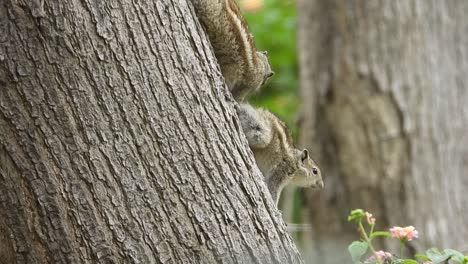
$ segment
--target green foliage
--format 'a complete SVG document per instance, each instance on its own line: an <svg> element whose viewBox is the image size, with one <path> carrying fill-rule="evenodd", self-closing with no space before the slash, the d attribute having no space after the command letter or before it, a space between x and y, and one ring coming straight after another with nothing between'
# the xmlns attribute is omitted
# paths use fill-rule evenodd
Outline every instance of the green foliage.
<svg viewBox="0 0 468 264"><path fill-rule="evenodd" d="M260 91L251 98L250 102L254 104L268 109L275 113L286 122L291 129L295 138L297 134L297 130L295 124L296 115L299 109L299 99L297 95L298 89L298 71L296 47L296 5L295 1L289 0L264 0L265 6L260 10L256 12L252 12L242 11L254 35L258 50L266 50L275 74Z"/></svg>
<svg viewBox="0 0 468 264"><path fill-rule="evenodd" d="M436 248L432 248L428 250L427 250L425 254L417 254L415 257L419 259L432 261L433 264L444 263L448 263L446 262L450 260L452 261L459 264L464 264L468 263L468 256L464 256L462 253L452 249L446 249L441 252L437 249Z"/></svg>
<svg viewBox="0 0 468 264"><path fill-rule="evenodd" d="M356 210L352 210L347 220L350 221L355 221L360 222L361 220L365 215L364 211L361 209L354 209Z"/></svg>
<svg viewBox="0 0 468 264"><path fill-rule="evenodd" d="M411 259L406 259L402 260L396 260L392 261L392 263L405 264L420 264L416 261Z"/></svg>
<svg viewBox="0 0 468 264"><path fill-rule="evenodd" d="M391 237L391 233L384 231L375 231L377 232L373 232L370 236L370 239L372 239L376 237L380 237L382 236L387 237Z"/></svg>
<svg viewBox="0 0 468 264"><path fill-rule="evenodd" d="M360 261L360 260L362 257L367 251L369 246L367 242L358 241L354 241L349 245L348 250L350 253L352 257L353 263L361 262Z"/></svg>
<svg viewBox="0 0 468 264"><path fill-rule="evenodd" d="M405 227L406 228L396 227L389 230L392 232L380 231L374 231L375 219L373 219L371 214L361 209L356 209L351 211L348 217L348 221L356 222L358 227L359 233L361 237L361 241L353 241L348 248L352 259L353 263L358 264L417 264L421 263L414 259L405 259L404 257L403 250L408 242L417 237L418 233L413 226ZM446 249L441 252L437 249L431 248L424 254L416 254L415 258L428 263L437 264L457 263L458 264L468 264L468 257L457 251L450 249ZM377 251L373 248L372 241L375 237L393 237L399 240L400 246L400 252L399 256L383 251ZM364 227L363 222L366 222L370 230L368 233ZM370 255L366 260L362 261L362 259L368 252L370 250ZM363 221L363 219L367 219L367 221Z"/></svg>

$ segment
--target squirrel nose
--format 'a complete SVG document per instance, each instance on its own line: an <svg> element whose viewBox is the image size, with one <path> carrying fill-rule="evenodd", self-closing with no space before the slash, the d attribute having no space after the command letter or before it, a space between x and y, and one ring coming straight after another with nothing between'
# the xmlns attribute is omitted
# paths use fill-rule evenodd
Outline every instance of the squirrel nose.
<svg viewBox="0 0 468 264"><path fill-rule="evenodd" d="M324 188L324 184L322 180L317 180L316 183L316 185L320 187L320 189L323 189Z"/></svg>

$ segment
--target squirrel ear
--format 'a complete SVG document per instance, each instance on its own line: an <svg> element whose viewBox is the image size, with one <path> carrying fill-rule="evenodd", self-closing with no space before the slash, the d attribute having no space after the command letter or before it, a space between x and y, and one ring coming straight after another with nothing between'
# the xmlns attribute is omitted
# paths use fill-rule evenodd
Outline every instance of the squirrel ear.
<svg viewBox="0 0 468 264"><path fill-rule="evenodd" d="M304 149L301 154L301 160L304 161L309 158L309 154L307 149Z"/></svg>

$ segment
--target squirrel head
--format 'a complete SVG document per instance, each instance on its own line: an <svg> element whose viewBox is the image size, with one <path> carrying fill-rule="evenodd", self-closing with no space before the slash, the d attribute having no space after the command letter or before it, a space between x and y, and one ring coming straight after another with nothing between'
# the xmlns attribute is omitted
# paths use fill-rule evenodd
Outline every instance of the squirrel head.
<svg viewBox="0 0 468 264"><path fill-rule="evenodd" d="M259 77L258 78L257 82L259 84L255 87L256 91L258 89L265 84L268 79L274 75L274 73L271 68L267 55L267 51L258 51L256 52L257 56L257 68L256 70L258 74L254 75Z"/></svg>
<svg viewBox="0 0 468 264"><path fill-rule="evenodd" d="M239 70L239 65L233 64L224 65L221 62L221 69L226 82L236 101L243 101L246 96L258 90L262 86L263 86L270 77L274 75L269 62L266 51L256 51L252 59L251 63L243 64Z"/></svg>
<svg viewBox="0 0 468 264"><path fill-rule="evenodd" d="M301 151L297 149L295 154L297 162L298 168L294 173L291 178L290 183L297 186L304 187L310 187L323 189L324 185L322 178L321 172L318 166L315 161L311 158L307 149Z"/></svg>

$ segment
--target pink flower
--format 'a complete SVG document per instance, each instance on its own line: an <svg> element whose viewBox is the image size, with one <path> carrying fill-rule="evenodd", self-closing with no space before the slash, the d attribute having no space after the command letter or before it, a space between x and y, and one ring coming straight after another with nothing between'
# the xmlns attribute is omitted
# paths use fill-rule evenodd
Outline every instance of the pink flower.
<svg viewBox="0 0 468 264"><path fill-rule="evenodd" d="M418 231L414 229L416 228L413 226L409 226L405 227L394 227L390 229L392 236L393 237L397 238L403 241L410 241L416 238L418 238Z"/></svg>
<svg viewBox="0 0 468 264"><path fill-rule="evenodd" d="M366 218L367 218L367 222L372 225L375 224L376 219L373 217L371 216L373 215L368 212L365 212Z"/></svg>
<svg viewBox="0 0 468 264"><path fill-rule="evenodd" d="M383 261L387 259L391 259L392 258L392 254L391 253L380 250L380 251L375 252L375 254L371 256L366 260L370 261Z"/></svg>

